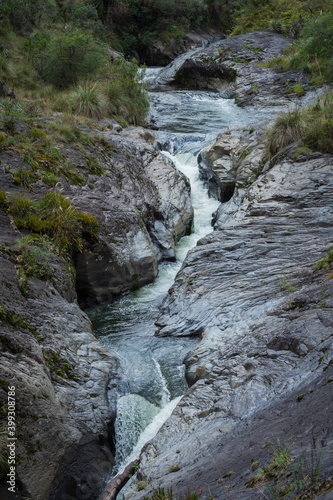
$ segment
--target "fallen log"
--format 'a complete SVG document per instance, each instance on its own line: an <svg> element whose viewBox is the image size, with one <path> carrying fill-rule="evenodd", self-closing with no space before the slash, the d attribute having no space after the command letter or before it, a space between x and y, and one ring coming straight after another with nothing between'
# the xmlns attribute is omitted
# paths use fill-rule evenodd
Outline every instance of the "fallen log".
<svg viewBox="0 0 333 500"><path fill-rule="evenodd" d="M98 500L115 500L118 493L125 485L136 471L137 467L141 460L140 453L136 454L125 466L106 486L100 496Z"/></svg>

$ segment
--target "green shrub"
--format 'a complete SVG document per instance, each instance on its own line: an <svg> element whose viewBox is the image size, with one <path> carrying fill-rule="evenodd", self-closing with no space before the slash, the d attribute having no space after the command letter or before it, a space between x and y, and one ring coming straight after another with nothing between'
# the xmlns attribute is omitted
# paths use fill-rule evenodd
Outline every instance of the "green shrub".
<svg viewBox="0 0 333 500"><path fill-rule="evenodd" d="M112 114L121 116L127 121L136 125L143 125L146 116L149 110L149 103L148 96L142 81L142 74L135 60L129 61L125 61L119 57L113 65L110 70L109 96L110 106L110 110Z"/></svg>
<svg viewBox="0 0 333 500"><path fill-rule="evenodd" d="M25 120L27 117L26 107L25 103L17 101L17 102L12 99L7 97L0 100L0 114L2 114L2 123L7 132L12 135L15 133L15 124L17 120Z"/></svg>
<svg viewBox="0 0 333 500"><path fill-rule="evenodd" d="M333 60L332 56L333 50L333 11L321 16L310 19L303 23L303 27L300 33L300 39L298 43L288 51L285 57L276 58L265 64L269 67L282 71L287 71L293 69L297 69L306 73L312 74L314 83L318 84L322 84L324 80L333 81Z"/></svg>
<svg viewBox="0 0 333 500"><path fill-rule="evenodd" d="M101 86L96 82L88 80L79 84L71 96L71 105L74 112L92 118L100 118L107 115L108 107L108 101L102 90Z"/></svg>
<svg viewBox="0 0 333 500"><path fill-rule="evenodd" d="M49 41L46 46L40 53L36 60L36 68L41 78L48 83L52 83L59 88L65 88L76 83L79 79L94 75L101 67L104 61L104 48L95 40L91 34L76 29L65 33L59 34Z"/></svg>
<svg viewBox="0 0 333 500"><path fill-rule="evenodd" d="M51 19L55 17L58 10L57 5L55 0L5 0L0 3L0 17L7 21L7 25L17 29L24 34L31 32L36 24L37 24L42 17Z"/></svg>
<svg viewBox="0 0 333 500"><path fill-rule="evenodd" d="M33 205L33 202L29 199L23 196L18 195L14 195L14 196L9 197L8 201L9 207L11 214L17 217L24 217L29 214L31 209Z"/></svg>
<svg viewBox="0 0 333 500"><path fill-rule="evenodd" d="M95 37L103 39L106 38L106 30L102 22L99 18L97 7L98 2L93 0L92 1L86 0L78 2L70 0L65 0L63 7L63 16L65 21L71 23L78 28L91 31ZM98 3L104 5L102 1Z"/></svg>
<svg viewBox="0 0 333 500"><path fill-rule="evenodd" d="M269 28L279 33L285 33L291 36L298 37L302 28L305 19L330 11L331 7L331 0L273 0L249 0L246 2L239 2L231 0L231 23L233 27L232 35L237 34L236 31L240 26L244 33L256 29L265 29ZM230 3L226 0L219 0L219 3Z"/></svg>
<svg viewBox="0 0 333 500"><path fill-rule="evenodd" d="M7 199L8 201L5 191L1 190L0 193L0 207L6 206L7 204Z"/></svg>

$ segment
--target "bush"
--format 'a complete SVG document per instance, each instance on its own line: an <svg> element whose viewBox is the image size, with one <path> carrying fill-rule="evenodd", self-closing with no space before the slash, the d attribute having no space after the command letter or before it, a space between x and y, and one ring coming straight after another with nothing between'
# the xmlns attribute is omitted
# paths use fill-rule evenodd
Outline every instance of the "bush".
<svg viewBox="0 0 333 500"><path fill-rule="evenodd" d="M59 88L64 88L76 83L79 79L94 75L101 67L104 61L104 48L95 40L91 34L83 32L79 30L75 30L67 33L59 34L48 42L44 50L42 50L37 58L36 64L36 68L41 78L48 83L52 83Z"/></svg>
<svg viewBox="0 0 333 500"><path fill-rule="evenodd" d="M39 22L41 18L53 18L57 15L58 9L55 0L5 0L0 3L0 17L7 21L8 24L17 29L23 34L31 32L36 24Z"/></svg>
<svg viewBox="0 0 333 500"><path fill-rule="evenodd" d="M106 30L102 22L99 18L96 6L93 1L86 0L78 2L71 0L66 0L63 5L63 16L65 21L70 22L75 26L82 29L91 31L95 37L104 39L106 36Z"/></svg>
<svg viewBox="0 0 333 500"><path fill-rule="evenodd" d="M148 96L142 81L142 74L139 69L137 63L134 59L131 62L125 61L119 57L113 65L110 70L109 96L110 104L110 110L112 114L121 116L130 123L137 125L143 125L146 116L149 110L149 103Z"/></svg>
<svg viewBox="0 0 333 500"><path fill-rule="evenodd" d="M71 105L74 112L93 118L100 118L107 115L108 107L108 101L102 90L101 86L96 82L88 80L79 84L76 89L71 95Z"/></svg>

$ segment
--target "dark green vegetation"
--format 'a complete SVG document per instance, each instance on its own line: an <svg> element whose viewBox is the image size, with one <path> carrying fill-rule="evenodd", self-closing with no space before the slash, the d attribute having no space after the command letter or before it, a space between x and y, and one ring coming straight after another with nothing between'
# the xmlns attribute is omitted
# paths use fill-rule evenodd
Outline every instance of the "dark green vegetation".
<svg viewBox="0 0 333 500"><path fill-rule="evenodd" d="M285 55L269 61L267 65L277 71L286 71L296 69L312 75L312 81L316 84L321 84L326 80L333 81L333 10L329 12L303 22L303 26L300 32L300 37L298 43L290 48Z"/></svg>
<svg viewBox="0 0 333 500"><path fill-rule="evenodd" d="M139 52L155 39L158 38L167 43L173 38L180 39L191 29L202 26L207 23L207 7L204 0L153 0L149 1L143 0L117 0L110 3L110 18L113 22L118 48L128 53L134 50Z"/></svg>
<svg viewBox="0 0 333 500"><path fill-rule="evenodd" d="M0 5L0 72L8 87L15 89L17 101L14 107L2 102L2 112L7 130L13 131L13 122L24 114L30 116L60 112L95 118L111 116L116 112L129 123L144 124L149 105L137 63L128 61L114 62L108 51L108 39L112 34L108 32L103 22L106 10L102 7L101 2L74 0L58 1L50 0L46 2L27 0L11 0ZM121 106L117 106L114 101L114 88L112 75L119 75L119 63L127 77L123 79L123 74L118 84L122 94Z"/></svg>
<svg viewBox="0 0 333 500"><path fill-rule="evenodd" d="M333 93L328 93L311 106L293 111L289 111L279 116L267 134L267 151L268 157L271 157L287 146L297 141L300 141L300 146L295 152L295 159L304 152L319 151L319 152L333 154Z"/></svg>
<svg viewBox="0 0 333 500"><path fill-rule="evenodd" d="M95 217L77 211L70 202L59 193L54 191L50 191L45 194L41 200L36 201L20 196L11 196L6 203L8 208L8 212L13 216L16 226L20 229L27 229L42 237L29 236L20 240L20 245L28 270L28 274L33 276L37 274L44 273L43 269L48 266L49 254L48 249L54 244L60 253L73 253L81 250L82 246L82 239L83 235L92 238L97 238L98 223Z"/></svg>

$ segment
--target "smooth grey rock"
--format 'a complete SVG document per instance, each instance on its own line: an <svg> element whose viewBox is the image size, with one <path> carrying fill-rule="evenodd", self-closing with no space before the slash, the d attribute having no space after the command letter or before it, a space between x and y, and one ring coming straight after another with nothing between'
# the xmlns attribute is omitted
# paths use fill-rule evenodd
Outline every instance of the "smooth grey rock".
<svg viewBox="0 0 333 500"><path fill-rule="evenodd" d="M207 47L190 51L186 54L181 55L161 72L156 79L155 84L164 85L179 85L197 89L217 89L223 97L234 98L239 106L264 107L271 111L276 112L293 103L297 98L294 88L297 83L301 83L308 90L309 77L298 71L294 71L278 74L267 68L256 65L282 54L284 50L290 46L293 41L279 34L266 31L256 31L242 35L238 35L215 42ZM302 103L303 96L297 99Z"/></svg>
<svg viewBox="0 0 333 500"><path fill-rule="evenodd" d="M189 253L162 307L157 335L198 336L198 345L185 358L186 375L190 388L163 427L144 449L138 476L148 481L149 485L144 492L146 497L159 485L166 489L172 486L174 495L181 496L189 485L191 492L203 488L206 495L216 498L227 498L219 480L232 469L236 474L224 484L233 486L232 493L235 498L260 499L263 492L246 487L246 481L255 475L251 471L251 460L259 459L261 468L268 462L277 439L284 443L293 440L294 457L299 455L301 446L308 461L311 456L311 428L317 441L328 448L333 444L329 434L333 431L331 389L327 381L331 380L333 353L332 325L333 283L329 278L330 270L317 270L314 264L326 254L333 238L333 219L331 207L333 201L332 156L317 154L294 161L292 151L279 159L251 185L242 186L242 197L222 224L223 211L217 213L216 231L206 236ZM212 163L216 165L220 153L223 163L225 143L236 154L240 145L239 139L232 142L233 132L227 131L209 151ZM247 168L248 156L240 160L234 171L235 183ZM325 447L325 478L333 472ZM131 487L126 497L133 499L144 498ZM178 473L169 474L169 466L179 466ZM267 442L271 443L270 453L261 451ZM303 396L308 403L301 407Z"/></svg>
<svg viewBox="0 0 333 500"><path fill-rule="evenodd" d="M19 277L13 261L16 249L15 241L22 235L11 227L10 218L0 211L0 256L1 278L0 282L1 308L20 320L13 324L1 318L0 333L1 377L0 404L7 405L6 386L15 386L16 412L16 437L17 475L23 485L23 497L33 500L43 500L47 498L65 498L65 494L76 490L78 497L85 489L91 499L95 498L105 479L105 475L110 474L113 466L111 427L114 420L118 387L117 363L114 357L98 343L92 333L90 320L78 307L71 269L63 259L55 255L52 264L52 282L29 278L27 285L29 296L24 296L19 287ZM64 495L59 497L58 490L63 490ZM1 498L6 494L0 488Z"/></svg>

